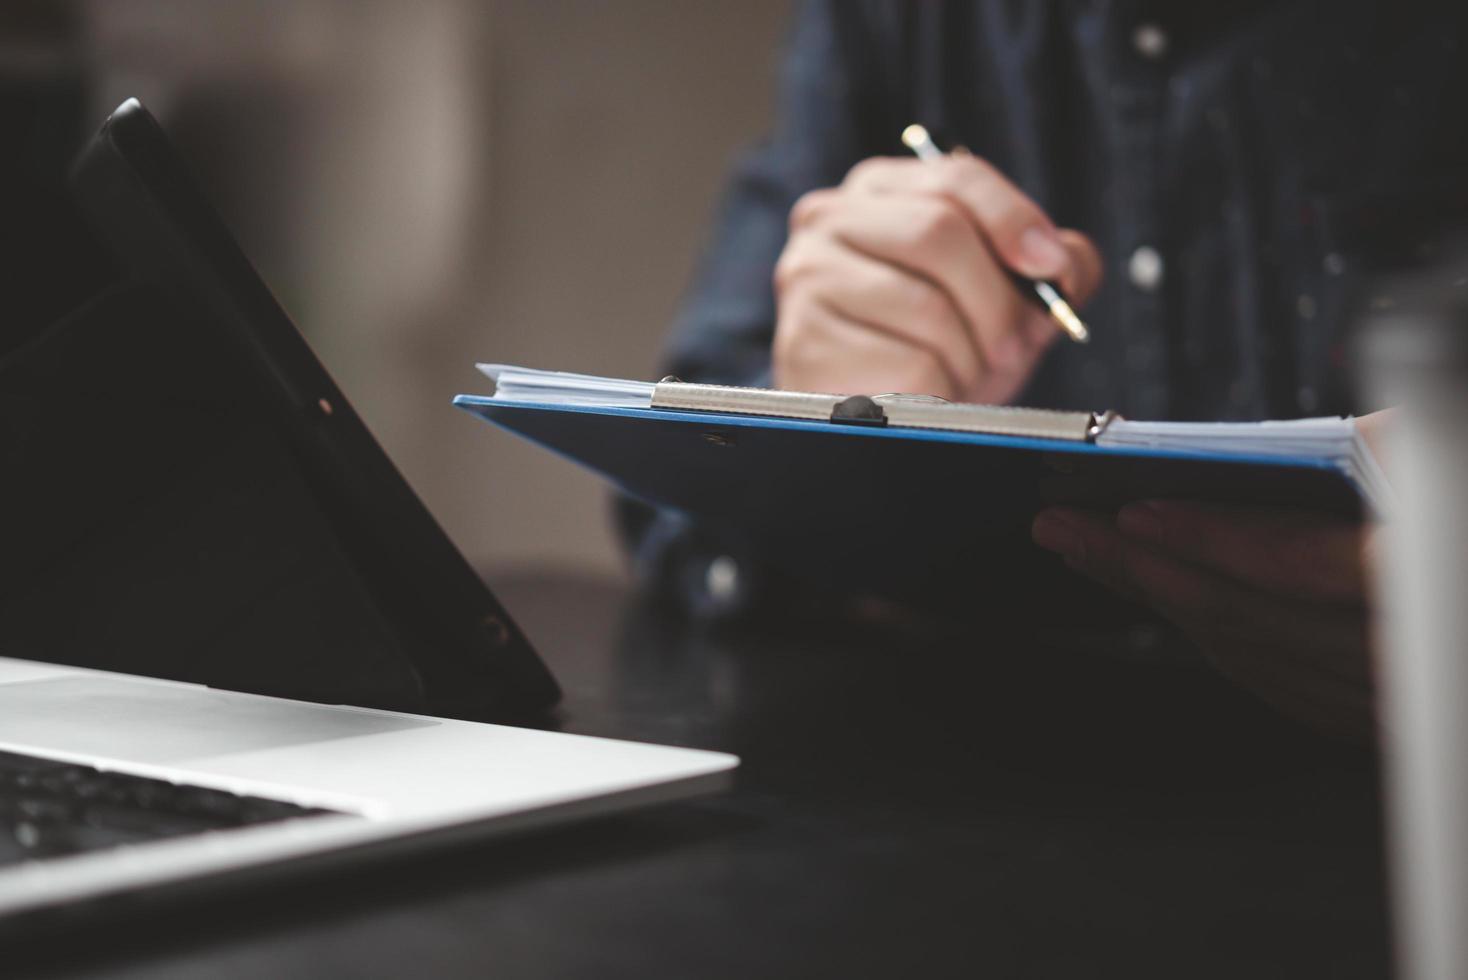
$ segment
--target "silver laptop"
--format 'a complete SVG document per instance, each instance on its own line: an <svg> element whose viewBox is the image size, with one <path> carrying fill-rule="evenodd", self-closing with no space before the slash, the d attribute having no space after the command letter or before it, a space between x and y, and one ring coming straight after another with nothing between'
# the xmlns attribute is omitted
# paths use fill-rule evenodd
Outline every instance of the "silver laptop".
<svg viewBox="0 0 1468 980"><path fill-rule="evenodd" d="M396 471L254 272L150 115L131 100L110 117L81 156L71 181L74 197L115 277L72 314L0 360L0 760L0 918L109 894L397 840L501 832L709 791L722 786L737 760L727 755L582 737L488 723L544 717L558 687L508 613L473 572Z"/></svg>
<svg viewBox="0 0 1468 980"><path fill-rule="evenodd" d="M727 755L370 709L324 705L222 691L195 685L0 658L0 915L397 838L447 831L504 832L722 788L737 760Z"/></svg>
<svg viewBox="0 0 1468 980"><path fill-rule="evenodd" d="M738 760L728 755L394 712L291 701L124 675L0 658L0 915L355 846L456 828L491 834L720 789Z"/></svg>

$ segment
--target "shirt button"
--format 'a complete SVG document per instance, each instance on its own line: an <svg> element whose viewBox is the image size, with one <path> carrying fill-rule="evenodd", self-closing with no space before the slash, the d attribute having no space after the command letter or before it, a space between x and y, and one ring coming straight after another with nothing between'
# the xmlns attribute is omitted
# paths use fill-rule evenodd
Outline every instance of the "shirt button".
<svg viewBox="0 0 1468 980"><path fill-rule="evenodd" d="M1138 53L1149 60L1158 60L1165 56L1169 45L1168 35L1158 25L1151 23L1142 23L1135 28L1132 35L1132 42L1135 49Z"/></svg>
<svg viewBox="0 0 1468 980"><path fill-rule="evenodd" d="M1128 262L1128 276L1133 285L1146 292L1154 292L1160 285L1163 279L1164 271L1163 259L1155 248L1145 245L1137 248L1131 255Z"/></svg>
<svg viewBox="0 0 1468 980"><path fill-rule="evenodd" d="M731 557L724 554L713 559L706 568L704 585L709 598L720 606L731 605L738 595L741 586L738 563Z"/></svg>

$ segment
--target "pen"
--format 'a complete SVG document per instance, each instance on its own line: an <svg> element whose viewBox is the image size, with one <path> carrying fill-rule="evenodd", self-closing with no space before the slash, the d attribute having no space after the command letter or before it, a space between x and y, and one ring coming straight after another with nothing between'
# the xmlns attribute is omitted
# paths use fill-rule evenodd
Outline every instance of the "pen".
<svg viewBox="0 0 1468 980"><path fill-rule="evenodd" d="M1046 280L1033 280L1011 271L1010 276L1022 293L1033 298L1045 309L1071 340L1080 343L1087 343L1091 334L1056 283ZM902 141L920 160L929 161L940 159L943 155L924 126L912 123L903 130Z"/></svg>

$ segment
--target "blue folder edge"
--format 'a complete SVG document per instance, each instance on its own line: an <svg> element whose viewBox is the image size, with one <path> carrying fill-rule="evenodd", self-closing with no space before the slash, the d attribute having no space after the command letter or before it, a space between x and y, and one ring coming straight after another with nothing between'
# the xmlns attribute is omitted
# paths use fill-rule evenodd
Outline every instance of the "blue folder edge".
<svg viewBox="0 0 1468 980"><path fill-rule="evenodd" d="M1354 518L1364 509L1362 492L1344 469L1328 458L1095 446L1091 443L936 430L854 425L766 416L536 403L460 394L456 406L598 474L632 498L688 515L716 546L847 593L862 590L948 609L971 604L977 586L992 610L1033 595L1054 595L1057 561L1029 541L1029 522L1046 502L1108 509L1130 500L1167 496L1305 507Z"/></svg>
<svg viewBox="0 0 1468 980"><path fill-rule="evenodd" d="M452 404L497 426L521 434L495 415L500 409L508 413L531 411L609 416L710 425L814 432L857 438L897 439L924 442L967 444L1038 451L1135 458L1149 458L1225 462L1331 471L1349 479L1349 474L1331 459L1305 456L1291 457L1272 455L1193 451L1135 447L1106 447L1089 442L1041 439L929 429L841 424L811 420L706 412L683 412L667 410L551 404L461 394L454 397ZM573 462L582 462L552 444L536 439L530 440Z"/></svg>

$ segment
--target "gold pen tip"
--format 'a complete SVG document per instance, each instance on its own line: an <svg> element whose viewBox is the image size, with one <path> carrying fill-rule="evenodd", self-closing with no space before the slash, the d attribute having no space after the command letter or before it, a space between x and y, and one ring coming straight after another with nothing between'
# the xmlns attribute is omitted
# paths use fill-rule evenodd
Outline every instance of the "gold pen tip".
<svg viewBox="0 0 1468 980"><path fill-rule="evenodd" d="M902 142L911 149L915 150L920 146L930 142L929 134L925 127L919 124L911 124L904 129L901 136Z"/></svg>
<svg viewBox="0 0 1468 980"><path fill-rule="evenodd" d="M1088 328L1071 307L1063 300L1058 299L1049 304L1049 308L1052 315L1072 340L1078 343L1088 343L1090 335Z"/></svg>

